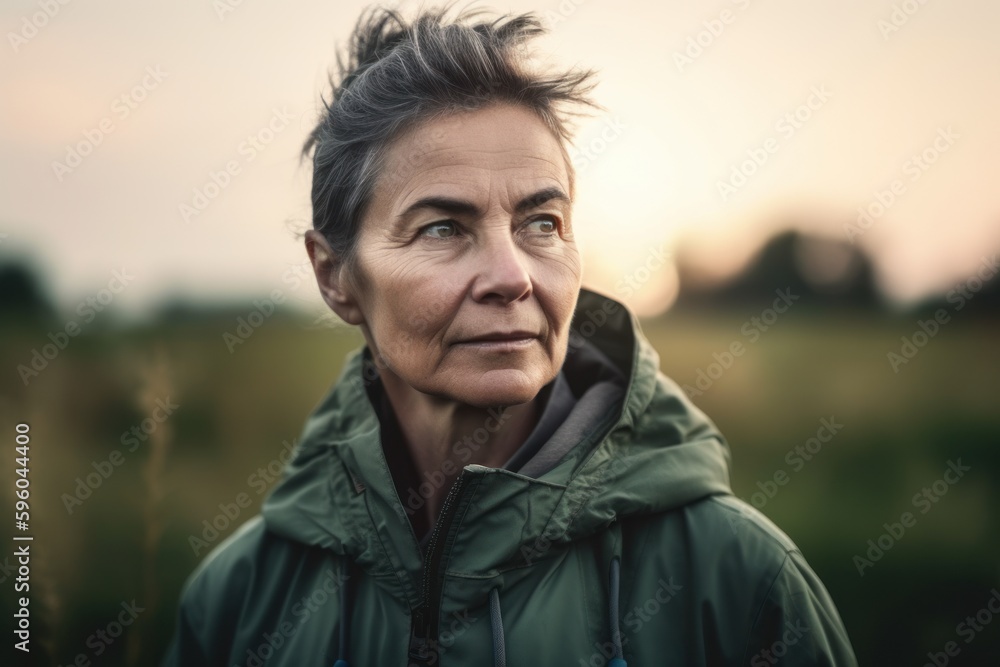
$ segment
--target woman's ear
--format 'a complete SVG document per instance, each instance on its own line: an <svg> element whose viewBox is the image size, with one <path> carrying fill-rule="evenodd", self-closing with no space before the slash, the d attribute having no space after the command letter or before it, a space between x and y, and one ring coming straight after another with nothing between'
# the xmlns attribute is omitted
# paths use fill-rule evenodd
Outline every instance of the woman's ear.
<svg viewBox="0 0 1000 667"><path fill-rule="evenodd" d="M349 324L359 325L364 323L364 318L351 282L347 278L346 264L332 250L326 238L317 230L308 230L305 235L306 250L312 265L320 292L327 305L343 320Z"/></svg>

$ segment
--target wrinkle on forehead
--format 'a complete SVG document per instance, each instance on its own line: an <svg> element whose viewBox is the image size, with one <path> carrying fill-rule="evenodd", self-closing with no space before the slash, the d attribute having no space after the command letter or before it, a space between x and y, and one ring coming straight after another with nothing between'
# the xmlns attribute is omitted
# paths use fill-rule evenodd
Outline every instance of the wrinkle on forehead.
<svg viewBox="0 0 1000 667"><path fill-rule="evenodd" d="M387 152L383 176L376 187L372 210L383 220L396 215L417 197L429 194L446 194L467 197L478 190L477 197L481 198L485 191L494 196L492 183L497 180L506 183L501 195L508 201L522 194L510 191L509 186L521 181L532 186L542 183L559 186L570 195L568 171L562 146L550 129L530 110L514 106L491 107L426 121L403 135ZM513 147L509 146L511 137L519 139ZM497 179L501 174L508 175L506 179Z"/></svg>

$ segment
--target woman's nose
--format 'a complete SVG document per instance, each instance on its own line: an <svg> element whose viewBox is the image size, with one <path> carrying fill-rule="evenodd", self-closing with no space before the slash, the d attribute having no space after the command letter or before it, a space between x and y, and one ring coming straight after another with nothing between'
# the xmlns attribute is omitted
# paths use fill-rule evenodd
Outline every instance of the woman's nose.
<svg viewBox="0 0 1000 667"><path fill-rule="evenodd" d="M518 245L508 224L506 229L495 229L483 237L481 247L477 250L475 261L476 276L473 286L473 296L477 301L493 299L505 303L516 301L531 293L532 283L526 252Z"/></svg>

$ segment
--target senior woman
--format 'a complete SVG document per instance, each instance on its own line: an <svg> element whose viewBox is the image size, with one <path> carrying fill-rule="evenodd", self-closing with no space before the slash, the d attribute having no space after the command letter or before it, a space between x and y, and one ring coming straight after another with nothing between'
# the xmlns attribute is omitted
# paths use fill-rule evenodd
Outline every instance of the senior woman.
<svg viewBox="0 0 1000 667"><path fill-rule="evenodd" d="M631 312L614 299L581 287L581 266L572 219L574 171L566 150L568 105L590 104L591 72L536 72L523 48L542 28L531 14L474 22L478 11L448 19L448 9L427 10L409 22L392 10L370 10L359 21L324 115L305 148L313 151L313 228L304 240L323 299L341 319L360 328L366 344L349 355L337 382L310 418L286 474L256 516L206 558L186 584L166 665L283 665L306 666L501 665L854 665L853 651L834 604L793 543L771 522L730 493L728 445L713 425L658 368L658 359Z"/></svg>

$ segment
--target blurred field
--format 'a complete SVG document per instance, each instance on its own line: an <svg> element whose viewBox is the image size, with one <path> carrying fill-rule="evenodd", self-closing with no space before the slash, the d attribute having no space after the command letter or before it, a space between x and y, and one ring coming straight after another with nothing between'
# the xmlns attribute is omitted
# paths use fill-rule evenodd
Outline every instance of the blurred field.
<svg viewBox="0 0 1000 667"><path fill-rule="evenodd" d="M688 386L736 339L747 348L695 401L725 433L734 453L734 493L757 505L796 541L837 602L863 665L919 665L954 640L961 652L949 665L993 665L1000 654L1000 617L967 642L955 632L959 623L983 608L1000 581L1000 548L995 511L1000 504L1000 414L998 410L996 326L987 320L957 317L895 374L885 358L915 327L916 318L876 318L791 311L753 343L739 332L745 317L674 314L642 325L660 354L663 372ZM338 375L345 353L361 344L361 336L345 329L317 329L293 315L274 315L231 353L221 335L235 329L235 317L178 318L142 329L91 330L77 337L25 388L14 369L47 341L46 330L0 328L0 429L11 453L15 422L31 423L32 531L35 536L32 582L35 641L47 638L53 664L70 664L83 653L97 665L154 665L172 632L177 595L184 580L207 549L196 556L188 541L242 492L253 499L218 539L255 514L270 485L261 474L298 435L304 419ZM907 510L917 522L861 577L853 559ZM971 469L922 515L912 498L958 459ZM124 459L80 505L65 506L67 495L117 448ZM178 405L132 453L122 436L147 418L156 398ZM817 433L824 418L844 427L796 471L785 456ZM134 599L144 610L119 640L106 647L92 637ZM769 498L762 493L780 470L788 476ZM13 478L13 456L4 455L1 475ZM10 589L3 595L3 616L9 619Z"/></svg>

